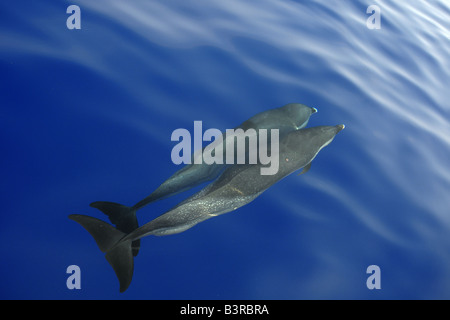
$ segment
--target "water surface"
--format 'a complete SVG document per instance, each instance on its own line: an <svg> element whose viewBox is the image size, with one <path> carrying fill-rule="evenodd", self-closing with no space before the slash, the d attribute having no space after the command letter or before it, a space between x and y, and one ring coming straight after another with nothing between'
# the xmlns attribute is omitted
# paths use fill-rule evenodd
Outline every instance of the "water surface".
<svg viewBox="0 0 450 320"><path fill-rule="evenodd" d="M66 23L68 2L21 0L1 3L0 63L1 77L0 114L2 212L0 223L2 285L0 298L9 299L450 299L450 171L449 80L450 72L450 7L446 1L338 1L284 1L262 0L257 3L235 0L103 1L76 1L81 9L81 30L67 30ZM143 238L130 289L119 295L117 278L88 233L66 217L74 213L105 217L88 204L99 199L131 205L142 199L179 168L170 162L171 132L178 128L193 129L193 121L202 120L204 128L231 129L256 113L295 101L318 108L308 126L346 124L346 128L318 156L307 174L285 178L252 203L232 213L205 222L179 235ZM138 214L143 224L186 198L193 191L148 206ZM81 269L82 290L66 289L66 267L76 263ZM368 290L366 267L377 264L381 270L381 290ZM367 6L374 4L381 8L381 30L367 29Z"/></svg>

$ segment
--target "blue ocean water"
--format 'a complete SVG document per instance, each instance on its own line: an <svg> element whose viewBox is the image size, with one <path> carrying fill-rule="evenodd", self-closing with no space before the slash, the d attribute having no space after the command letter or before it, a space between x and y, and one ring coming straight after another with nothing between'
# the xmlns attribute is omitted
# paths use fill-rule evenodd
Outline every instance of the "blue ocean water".
<svg viewBox="0 0 450 320"><path fill-rule="evenodd" d="M450 105L450 4L445 1L312 1L270 0L66 1L15 1L0 3L0 137L1 189L0 242L1 299L450 299ZM102 213L88 205L95 200L111 201L131 205L144 198L179 168L170 160L172 131L180 127L192 130L195 119L203 121L204 128L231 129L256 113L294 101L318 108L308 126L345 124L347 128L319 153L307 175L291 175L269 189L253 202L233 212L202 223L185 232L173 236L144 238L135 263L134 278L128 290L120 295L118 280L90 235L76 223L68 219L68 214L85 214L105 219ZM199 188L147 206L139 212L139 223L145 223L183 200ZM67 6L74 4L81 8L81 30L66 28ZM81 269L81 289L68 290L66 268L75 264ZM379 265L381 289L367 289L367 266ZM366 24L370 4L381 9L381 29L369 29Z"/></svg>

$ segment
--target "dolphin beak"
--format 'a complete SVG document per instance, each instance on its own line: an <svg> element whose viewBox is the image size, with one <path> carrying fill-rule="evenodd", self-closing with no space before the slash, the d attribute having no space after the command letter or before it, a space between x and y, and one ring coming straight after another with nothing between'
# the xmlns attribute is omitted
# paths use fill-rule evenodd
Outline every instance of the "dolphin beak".
<svg viewBox="0 0 450 320"><path fill-rule="evenodd" d="M337 125L336 128L339 130L336 132L339 132L345 128L345 125L343 124L339 124L341 125Z"/></svg>

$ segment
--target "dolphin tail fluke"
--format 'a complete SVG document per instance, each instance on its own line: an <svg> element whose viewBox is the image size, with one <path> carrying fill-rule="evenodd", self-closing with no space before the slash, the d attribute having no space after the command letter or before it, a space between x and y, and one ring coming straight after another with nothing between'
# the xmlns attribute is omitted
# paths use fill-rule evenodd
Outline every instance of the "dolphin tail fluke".
<svg viewBox="0 0 450 320"><path fill-rule="evenodd" d="M97 201L90 204L90 206L98 209L108 216L110 220L117 228L119 230L127 234L133 231L139 227L136 215L136 209L132 207L127 207L127 206L112 202ZM134 257L138 254L140 247L140 240L136 240L132 242L133 252Z"/></svg>
<svg viewBox="0 0 450 320"><path fill-rule="evenodd" d="M116 246L107 252L105 256L107 260L113 268L119 281L120 285L120 292L124 292L128 288L130 284L132 279L134 266L134 262L131 244L131 240L127 240L120 243Z"/></svg>
<svg viewBox="0 0 450 320"><path fill-rule="evenodd" d="M70 219L75 221L85 228L93 237L102 252L106 252L106 258L107 260L113 268L120 283L120 292L124 292L128 287L130 285L133 273L134 264L132 251L131 240L120 241L126 234L103 221L89 216L73 214L69 216Z"/></svg>

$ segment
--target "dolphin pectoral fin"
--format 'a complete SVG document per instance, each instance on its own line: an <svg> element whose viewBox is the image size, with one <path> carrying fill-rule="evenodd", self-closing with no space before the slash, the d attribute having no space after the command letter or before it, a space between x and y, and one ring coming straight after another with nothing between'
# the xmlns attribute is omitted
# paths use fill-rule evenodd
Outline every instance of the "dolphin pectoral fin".
<svg viewBox="0 0 450 320"><path fill-rule="evenodd" d="M309 163L304 167L303 167L302 171L297 175L299 175L303 174L309 171L311 167L311 162Z"/></svg>
<svg viewBox="0 0 450 320"><path fill-rule="evenodd" d="M133 231L139 227L136 215L136 209L133 207L127 207L127 206L112 202L98 201L90 204L91 207L98 209L108 216L111 222L115 225L117 229L127 234ZM133 255L137 257L140 247L140 239L133 241L132 248L133 246Z"/></svg>

